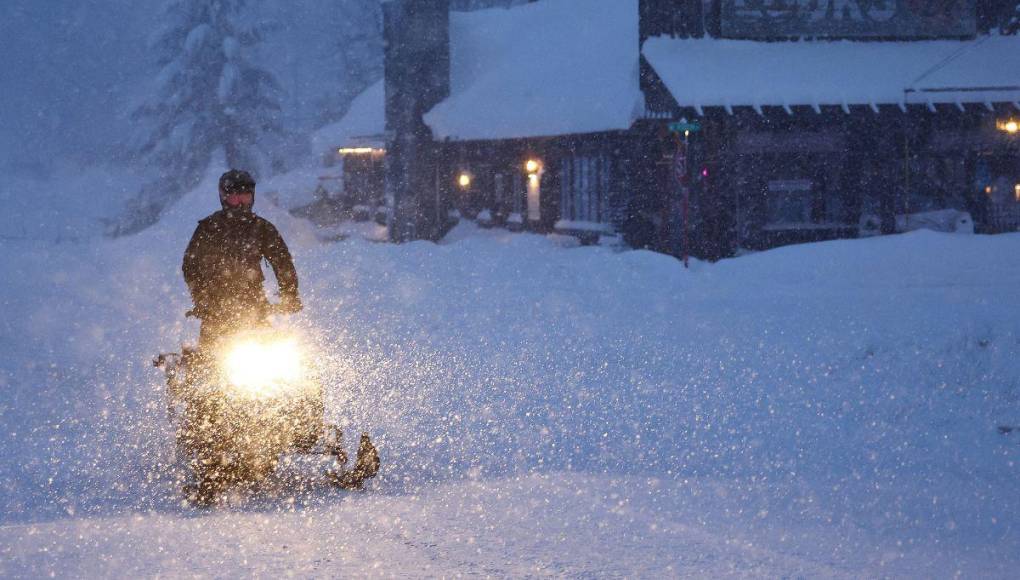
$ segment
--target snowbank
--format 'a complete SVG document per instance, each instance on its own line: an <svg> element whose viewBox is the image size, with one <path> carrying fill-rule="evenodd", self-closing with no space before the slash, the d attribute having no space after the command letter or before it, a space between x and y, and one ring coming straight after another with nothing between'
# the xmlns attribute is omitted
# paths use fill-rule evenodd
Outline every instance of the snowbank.
<svg viewBox="0 0 1020 580"><path fill-rule="evenodd" d="M112 219L122 210L123 204L137 192L142 181L135 171L98 166L83 169L77 166L63 165L49 176L37 178L7 174L0 182L0 205L5 209L0 215L0 240L43 240L51 242L67 242L99 237L104 231L104 220Z"/></svg>
<svg viewBox="0 0 1020 580"><path fill-rule="evenodd" d="M897 236L787 247L686 270L675 259L645 251L617 252L597 247L565 249L546 237L459 225L444 244L319 243L300 221L267 207L295 254L307 310L293 322L317 344L335 418L376 435L386 467L371 496L336 502L326 492L271 492L200 520L212 560L272 571L279 562L371 574L372 562L391 562L395 572L413 570L438 545L442 554L480 554L479 569L517 573L496 563L531 561L533 573L726 573L758 575L1010 575L1020 561L1020 442L1003 428L1020 425L1020 314L1014 300L1020 281L1020 235L958 236L923 231ZM159 373L150 366L151 355L196 337L197 327L181 317L188 304L178 265L189 233L215 199L204 192L213 177L157 226L131 238L77 245L5 241L0 266L9 279L0 292L5 308L0 365L0 522L0 574L133 570L132 546L167 537L175 547L192 514L177 505ZM307 530L376 539L335 544L378 547L329 566L318 558ZM181 558L154 560L156 569L201 573L204 564ZM563 548L562 560L534 543L536 529ZM646 556L643 568L617 567L633 546ZM237 529L288 545L244 543L239 549ZM472 569L438 555L439 575ZM454 537L477 538L483 552L458 549Z"/></svg>
<svg viewBox="0 0 1020 580"><path fill-rule="evenodd" d="M974 234L974 222L969 212L953 209L943 209L909 214L900 214L895 216L895 232L900 233L922 229L938 232L966 234ZM881 235L881 218L874 214L863 214L859 222L859 236L864 237Z"/></svg>

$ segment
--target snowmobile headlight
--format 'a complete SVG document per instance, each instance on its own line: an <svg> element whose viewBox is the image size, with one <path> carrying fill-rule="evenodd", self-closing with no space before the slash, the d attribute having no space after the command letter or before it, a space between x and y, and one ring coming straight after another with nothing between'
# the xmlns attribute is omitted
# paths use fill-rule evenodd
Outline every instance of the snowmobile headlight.
<svg viewBox="0 0 1020 580"><path fill-rule="evenodd" d="M302 369L300 350L295 339L284 339L264 342L253 340L244 340L234 345L228 352L224 362L226 377L230 383L247 394L259 396L270 396L278 393L301 379Z"/></svg>

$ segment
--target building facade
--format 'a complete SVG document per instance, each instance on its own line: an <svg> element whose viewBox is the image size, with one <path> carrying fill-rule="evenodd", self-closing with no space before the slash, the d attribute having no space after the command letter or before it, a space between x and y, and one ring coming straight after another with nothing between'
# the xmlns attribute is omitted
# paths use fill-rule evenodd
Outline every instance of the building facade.
<svg viewBox="0 0 1020 580"><path fill-rule="evenodd" d="M946 0L938 3L756 0L543 0L507 9L451 13L446 2L407 3L394 0L387 9L387 126L390 138L387 187L392 196L396 240L442 235L451 208L493 225L573 234L586 242L617 233L634 246L716 260L744 249L761 249L791 243L896 232L918 214L968 212L978 232L1015 231L1020 223L1020 165L1015 122L1020 116L1020 41L1000 30L1010 20L1013 2Z"/></svg>

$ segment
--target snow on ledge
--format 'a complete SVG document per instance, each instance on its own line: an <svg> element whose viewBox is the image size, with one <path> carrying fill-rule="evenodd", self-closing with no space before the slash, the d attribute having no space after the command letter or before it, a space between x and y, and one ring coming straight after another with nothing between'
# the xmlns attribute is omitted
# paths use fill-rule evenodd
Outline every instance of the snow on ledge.
<svg viewBox="0 0 1020 580"><path fill-rule="evenodd" d="M559 220L554 225L554 229L558 231L573 231L596 232L609 234L615 231L611 224L587 221Z"/></svg>

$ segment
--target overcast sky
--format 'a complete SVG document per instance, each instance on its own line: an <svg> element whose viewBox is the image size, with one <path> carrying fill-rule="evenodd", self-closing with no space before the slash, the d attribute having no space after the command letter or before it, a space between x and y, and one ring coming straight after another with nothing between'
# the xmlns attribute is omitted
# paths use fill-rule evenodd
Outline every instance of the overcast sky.
<svg viewBox="0 0 1020 580"><path fill-rule="evenodd" d="M0 70L0 148L8 162L28 168L50 156L84 152L102 142L116 138L116 129L110 121L122 112L125 85L137 79L147 56L137 48L146 39L139 29L138 11L129 9L130 3L119 0L3 0L0 5L0 39L3 64Z"/></svg>
<svg viewBox="0 0 1020 580"><path fill-rule="evenodd" d="M112 148L123 142L134 128L127 115L142 92L150 90L154 56L147 51L147 41L159 25L161 3L120 0L0 0L0 149L0 169L35 172L45 172L54 160L69 159L88 163L108 157ZM277 75L285 92L285 112L292 127L304 128L316 124L315 113L321 96L338 88L337 30L344 15L337 10L338 3L332 0L289 0L285 2L266 1L255 4L263 20L278 23L264 50L263 65Z"/></svg>

